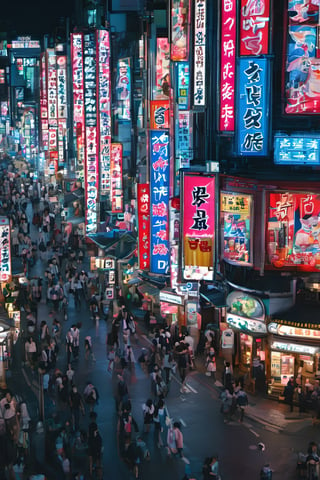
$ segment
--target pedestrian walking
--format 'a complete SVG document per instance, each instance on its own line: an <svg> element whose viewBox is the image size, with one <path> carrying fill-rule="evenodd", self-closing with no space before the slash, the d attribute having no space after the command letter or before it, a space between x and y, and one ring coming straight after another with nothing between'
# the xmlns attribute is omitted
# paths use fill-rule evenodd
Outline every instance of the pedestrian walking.
<svg viewBox="0 0 320 480"><path fill-rule="evenodd" d="M83 393L85 401L89 406L91 412L92 411L93 411L95 406L99 401L99 396L97 388L89 381L88 381Z"/></svg>
<svg viewBox="0 0 320 480"><path fill-rule="evenodd" d="M158 403L156 404L155 409L153 416L154 429L155 433L155 437L157 444L157 448L161 448L164 444L162 436L164 432L166 427L166 423L167 411L165 405L165 403L163 399L159 399Z"/></svg>
<svg viewBox="0 0 320 480"><path fill-rule="evenodd" d="M248 405L248 397L246 393L242 388L240 385L239 388L236 393L236 405L239 407L240 411L240 417L239 421L242 423L243 422L245 410Z"/></svg>
<svg viewBox="0 0 320 480"><path fill-rule="evenodd" d="M92 339L89 335L85 337L84 345L85 347L85 359L88 360L91 356L92 361L95 362L96 360L95 356L92 349Z"/></svg>
<svg viewBox="0 0 320 480"><path fill-rule="evenodd" d="M230 421L232 416L234 412L234 395L231 394L228 389L224 389L224 391L222 392L220 397L221 401L221 408L220 410L224 417L224 423L226 423Z"/></svg>
<svg viewBox="0 0 320 480"><path fill-rule="evenodd" d="M293 404L295 388L294 381L294 377L292 376L287 383L283 393L285 398L285 402L290 406L290 412L293 412Z"/></svg>
<svg viewBox="0 0 320 480"><path fill-rule="evenodd" d="M73 357L76 361L78 359L79 355L80 336L80 332L78 326L74 324L71 327L70 332L72 336L72 349Z"/></svg>
<svg viewBox="0 0 320 480"><path fill-rule="evenodd" d="M170 425L168 430L167 437L167 450L168 456L178 456L185 461L186 464L190 462L184 457L183 450L183 441L184 443L183 435L181 431L181 426L180 422L175 422Z"/></svg>
<svg viewBox="0 0 320 480"><path fill-rule="evenodd" d="M180 392L183 393L187 391L186 385L187 365L187 361L188 349L186 345L183 341L181 341L176 343L175 348L175 354L177 358L177 362L179 374L182 386L181 387Z"/></svg>
<svg viewBox="0 0 320 480"><path fill-rule="evenodd" d="M155 411L155 407L153 403L152 399L149 398L142 406L143 414L143 415L144 432L149 434L151 425L153 422L153 416Z"/></svg>
<svg viewBox="0 0 320 480"><path fill-rule="evenodd" d="M215 352L213 348L211 347L209 350L209 352L206 358L206 375L210 377L215 381L216 365Z"/></svg>
<svg viewBox="0 0 320 480"><path fill-rule="evenodd" d="M117 378L118 378L117 386L115 394L115 400L116 412L118 413L121 411L122 407L129 399L129 393L128 388L123 376L118 374Z"/></svg>
<svg viewBox="0 0 320 480"><path fill-rule="evenodd" d="M95 468L97 474L97 478L101 478L102 454L102 449L103 445L102 442L102 438L99 432L97 424L95 426L90 433L89 431L88 440L88 445L89 467L89 473L91 477Z"/></svg>
<svg viewBox="0 0 320 480"><path fill-rule="evenodd" d="M67 364L70 365L71 357L73 351L72 346L73 348L73 336L71 332L71 329L69 329L66 335L66 346L67 360Z"/></svg>
<svg viewBox="0 0 320 480"><path fill-rule="evenodd" d="M73 431L75 432L79 431L80 413L85 414L85 409L83 401L81 396L78 390L76 385L73 385L69 397L69 402L71 413Z"/></svg>

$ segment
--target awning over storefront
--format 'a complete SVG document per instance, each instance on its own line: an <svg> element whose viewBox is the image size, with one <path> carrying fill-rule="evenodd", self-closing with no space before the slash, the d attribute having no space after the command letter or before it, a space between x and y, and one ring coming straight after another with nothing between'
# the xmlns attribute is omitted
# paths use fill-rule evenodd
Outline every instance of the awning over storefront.
<svg viewBox="0 0 320 480"><path fill-rule="evenodd" d="M140 294L141 293L142 295L146 295L146 294L154 298L158 298L159 296L159 288L156 287L151 285L152 284L143 283L137 287Z"/></svg>
<svg viewBox="0 0 320 480"><path fill-rule="evenodd" d="M225 293L217 289L212 289L214 290L209 290L204 293L200 292L200 296L203 300L211 305L219 308L227 306L226 302L226 298Z"/></svg>

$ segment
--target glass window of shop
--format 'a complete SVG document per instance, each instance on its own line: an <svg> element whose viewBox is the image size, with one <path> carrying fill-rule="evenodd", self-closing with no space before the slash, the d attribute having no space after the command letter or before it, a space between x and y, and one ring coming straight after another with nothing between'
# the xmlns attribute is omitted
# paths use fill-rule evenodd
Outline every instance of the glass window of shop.
<svg viewBox="0 0 320 480"><path fill-rule="evenodd" d="M293 377L294 375L295 358L294 355L289 355L284 353L271 351L271 379L272 383L278 383L284 385L286 385L292 375Z"/></svg>
<svg viewBox="0 0 320 480"><path fill-rule="evenodd" d="M240 333L240 361L241 365L245 366L250 367L251 363L252 356L253 340L252 336L242 333Z"/></svg>

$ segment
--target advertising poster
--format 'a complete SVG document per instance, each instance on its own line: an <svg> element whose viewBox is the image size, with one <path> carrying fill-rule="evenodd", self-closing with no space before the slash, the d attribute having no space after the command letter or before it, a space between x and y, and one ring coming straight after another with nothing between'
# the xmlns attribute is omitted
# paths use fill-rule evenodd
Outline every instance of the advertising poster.
<svg viewBox="0 0 320 480"><path fill-rule="evenodd" d="M179 62L176 64L177 90L177 97L176 101L179 110L189 110L189 98L190 76L190 68L188 62Z"/></svg>
<svg viewBox="0 0 320 480"><path fill-rule="evenodd" d="M11 280L11 255L10 234L10 230L9 219L4 217L0 217L0 282L5 282Z"/></svg>
<svg viewBox="0 0 320 480"><path fill-rule="evenodd" d="M171 61L183 61L188 60L189 54L189 29L190 17L189 19L190 11L190 0L172 0L171 21Z"/></svg>
<svg viewBox="0 0 320 480"><path fill-rule="evenodd" d="M122 144L118 143L111 143L111 156L110 167L111 187L110 196L112 211L112 213L119 213L123 212L123 196L122 175L122 171L123 149Z"/></svg>
<svg viewBox="0 0 320 480"><path fill-rule="evenodd" d="M287 44L284 69L285 69L285 112L290 115L313 114L319 114L320 110L320 79L319 72L320 68L318 27L319 23L319 6L318 2L306 0L291 0L288 5Z"/></svg>
<svg viewBox="0 0 320 480"><path fill-rule="evenodd" d="M102 194L105 194L110 191L110 158L111 136L111 89L110 66L110 43L109 32L106 30L97 30L98 54L98 89L99 93L98 97L99 107L99 120L100 142L100 189Z"/></svg>
<svg viewBox="0 0 320 480"><path fill-rule="evenodd" d="M204 107L206 103L206 0L195 0L194 27L194 86L193 103L195 107Z"/></svg>
<svg viewBox="0 0 320 480"><path fill-rule="evenodd" d="M222 192L220 195L220 209L222 221L222 252L223 258L226 262L242 265L252 265L251 254L251 214L252 196L244 194L228 193Z"/></svg>
<svg viewBox="0 0 320 480"><path fill-rule="evenodd" d="M192 119L192 111L178 111L178 118L174 121L176 122L175 137L175 168L174 189L176 195L179 195L179 187L180 177L179 170L182 168L190 168L190 162L193 158L193 136L192 132L193 128Z"/></svg>
<svg viewBox="0 0 320 480"><path fill-rule="evenodd" d="M240 27L240 56L255 56L269 53L269 35L270 13L270 0L241 0Z"/></svg>
<svg viewBox="0 0 320 480"><path fill-rule="evenodd" d="M269 193L268 221L266 231L266 268L287 269L295 269L305 271L319 271L320 267L320 194L309 193L281 192Z"/></svg>
<svg viewBox="0 0 320 480"><path fill-rule="evenodd" d="M137 184L137 202L138 224L139 234L138 232L139 249L138 247L139 257L139 268L143 270L150 270L150 188L149 184Z"/></svg>
<svg viewBox="0 0 320 480"><path fill-rule="evenodd" d="M184 272L184 278L189 280L193 279L198 280L211 277L214 263L215 220L215 178L213 175L201 174L194 174L183 172L181 188L182 202L182 213L183 251L182 260Z"/></svg>
<svg viewBox="0 0 320 480"><path fill-rule="evenodd" d="M239 62L239 109L237 125L238 147L238 151L240 155L245 155L266 156L268 153L269 137L269 114L268 101L269 97L268 80L268 60L261 58L241 58Z"/></svg>
<svg viewBox="0 0 320 480"><path fill-rule="evenodd" d="M151 237L150 253L151 257L151 270L153 273L164 274L168 274L170 263L169 238L169 161L170 156L169 151L169 136L167 131L160 131L150 130L150 183L151 205L150 219Z"/></svg>
<svg viewBox="0 0 320 480"><path fill-rule="evenodd" d="M74 128L74 134L76 138L77 166L82 166L84 163L85 154L84 149L84 130L85 126L84 119L84 85L83 62L83 39L82 34L71 34L71 51L72 73L73 110Z"/></svg>
<svg viewBox="0 0 320 480"><path fill-rule="evenodd" d="M118 119L127 121L131 120L131 73L130 58L118 59L117 66L116 93L117 105Z"/></svg>
<svg viewBox="0 0 320 480"><path fill-rule="evenodd" d="M309 165L320 165L320 135L310 135L306 136L298 135L282 135L276 134L274 137L274 164L291 165L298 165L302 164Z"/></svg>
<svg viewBox="0 0 320 480"><path fill-rule="evenodd" d="M233 132L235 116L234 112L235 96L235 72L236 50L236 10L237 0L222 0L221 19L221 35L220 72L220 118L219 123L221 132Z"/></svg>
<svg viewBox="0 0 320 480"><path fill-rule="evenodd" d="M167 38L158 37L157 40L156 63L156 73L154 94L153 98L156 100L165 97L169 98L170 94L170 46L169 42Z"/></svg>
<svg viewBox="0 0 320 480"><path fill-rule="evenodd" d="M155 100L150 102L150 129L169 129L169 123L170 117L169 100Z"/></svg>

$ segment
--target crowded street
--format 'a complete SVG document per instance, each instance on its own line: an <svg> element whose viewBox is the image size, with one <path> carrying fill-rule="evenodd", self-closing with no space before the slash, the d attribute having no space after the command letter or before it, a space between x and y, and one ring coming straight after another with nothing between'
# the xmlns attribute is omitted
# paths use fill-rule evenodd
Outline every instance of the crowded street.
<svg viewBox="0 0 320 480"><path fill-rule="evenodd" d="M196 355L183 383L177 369L171 369L167 379L164 360L159 353L159 333L149 330L145 323L143 310L129 302L124 303L120 297L105 315L97 298L98 309L93 308L92 298L100 290L95 278L91 278L92 291L75 296L70 286L76 287L74 278L88 274L88 259L85 245L79 260L79 248L69 249L67 255L60 255L64 236L48 236L44 253L39 248L41 237L38 225L33 224L34 213L33 202L27 197L22 208L22 218L26 218L29 228L27 235L35 247L32 260L24 263L27 275L20 286L21 316L21 331L13 351L13 357L7 377L8 389L19 404L20 433L17 438L18 456L13 463L7 449L2 449L2 466L7 465L12 478L32 478L30 474L43 474L48 478L160 479L165 475L168 480L187 478L201 479L205 459L215 455L219 460L221 475L224 480L239 478L258 478L261 467L270 463L275 478L291 479L295 477L298 453L306 451L310 440L317 440L318 428L312 427L311 416L298 414L290 420L285 420L289 407L251 395L242 423L238 408L229 419L221 413L222 361L217 359L218 368L214 379L205 374L205 360L203 355ZM168 431L176 423L183 434L183 455L168 452ZM151 419L146 425L144 412L148 401L156 407L161 398L164 409L164 421L159 431L153 409ZM116 320L120 318L122 310L126 311L127 324L132 315L134 327L129 335L118 329L118 338L109 339L114 333ZM99 456L90 457L87 437L95 424L101 440ZM166 390L160 395L154 390L153 381L156 364L160 367L160 378L166 382ZM128 407L134 420L129 435L123 433L120 421ZM50 199L37 202L36 212L43 218L43 212L51 213ZM80 393L81 401L77 412L70 402L70 393ZM61 297L47 295L52 285L59 285L63 293ZM93 402L87 401L85 391L94 386L96 394ZM139 461L134 460L137 470L133 467L130 446L134 444ZM181 337L173 344L168 342L168 352L175 353ZM76 342L69 347L69 333L76 331ZM119 398L119 382L126 386L126 395ZM21 416L24 402L27 419L23 427ZM10 219L10 201L7 206L2 201L2 207ZM15 251L18 257L31 258L19 248ZM71 265L75 268L71 280L66 267ZM57 228L62 226L59 212L55 218ZM37 346L33 355L28 347L32 342ZM32 286L37 285L42 279L40 291ZM18 242L28 243L25 236ZM8 430L2 440L11 436ZM153 352L159 356L152 360Z"/></svg>

